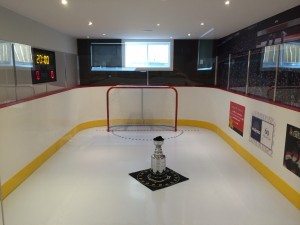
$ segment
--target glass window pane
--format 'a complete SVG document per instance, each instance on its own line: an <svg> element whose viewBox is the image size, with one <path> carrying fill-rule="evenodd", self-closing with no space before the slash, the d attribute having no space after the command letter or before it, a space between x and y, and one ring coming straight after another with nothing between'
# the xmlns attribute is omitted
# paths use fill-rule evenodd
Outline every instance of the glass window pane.
<svg viewBox="0 0 300 225"><path fill-rule="evenodd" d="M247 74L248 62L248 50L247 52L243 52L236 54L234 54L232 55L230 63L231 63L230 70L229 85L229 89L236 91L245 93L246 91Z"/></svg>
<svg viewBox="0 0 300 225"><path fill-rule="evenodd" d="M31 46L26 45L22 44L14 43L14 52L15 62L16 66L27 66L32 67L32 59Z"/></svg>
<svg viewBox="0 0 300 225"><path fill-rule="evenodd" d="M229 58L227 57L223 57L225 58L220 58L218 61L218 86L225 89L227 88L228 80L229 63Z"/></svg>
<svg viewBox="0 0 300 225"><path fill-rule="evenodd" d="M134 67L132 68L139 67L146 67L144 66L147 62L147 45L145 45L138 43L125 43L125 67Z"/></svg>
<svg viewBox="0 0 300 225"><path fill-rule="evenodd" d="M5 65L12 64L11 59L11 43L7 42L0 41L0 65Z"/></svg>
<svg viewBox="0 0 300 225"><path fill-rule="evenodd" d="M249 81L248 94L250 94L264 98L272 100L274 95L275 85L276 66L276 62L279 48L278 44L273 46L268 46L261 48L256 49L251 51L250 60L249 77Z"/></svg>
<svg viewBox="0 0 300 225"><path fill-rule="evenodd" d="M300 69L300 43L295 42L293 43L288 43L281 45L281 53L280 68Z"/></svg>
<svg viewBox="0 0 300 225"><path fill-rule="evenodd" d="M3 41L0 40L0 104L3 104L11 102L16 100L15 80L14 71L12 60L12 43Z"/></svg>
<svg viewBox="0 0 300 225"><path fill-rule="evenodd" d="M158 71L159 70L164 70L171 71L172 69L171 55L172 45L170 41L124 41L125 49L125 68L143 69L142 70L146 69L149 71L154 70Z"/></svg>
<svg viewBox="0 0 300 225"><path fill-rule="evenodd" d="M300 43L293 42L295 43L286 43L281 45L280 52L280 62L278 71L277 84L275 100L283 104L300 108Z"/></svg>
<svg viewBox="0 0 300 225"><path fill-rule="evenodd" d="M26 45L17 43L13 44L14 49L15 67L17 84L16 89L17 96L17 100L23 99L34 96L38 93L35 89L35 88L32 84L31 70L32 66L32 59L31 46Z"/></svg>

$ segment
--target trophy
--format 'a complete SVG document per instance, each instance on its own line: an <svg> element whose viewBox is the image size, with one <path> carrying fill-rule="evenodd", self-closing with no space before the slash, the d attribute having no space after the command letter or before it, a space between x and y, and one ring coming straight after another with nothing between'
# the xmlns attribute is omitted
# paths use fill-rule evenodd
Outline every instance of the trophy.
<svg viewBox="0 0 300 225"><path fill-rule="evenodd" d="M153 191L156 190L163 188L188 180L189 179L185 177L166 167L166 157L163 153L162 150L162 146L164 142L164 139L160 136L157 137L153 139L155 147L154 155L153 153L151 156L151 168L144 170L139 171L132 173L130 173L130 175Z"/></svg>
<svg viewBox="0 0 300 225"><path fill-rule="evenodd" d="M154 153L151 157L151 165L152 173L159 176L159 175L163 175L166 170L166 158L162 151L162 146L164 142L164 139L160 136L157 137L152 140L154 141L155 149Z"/></svg>

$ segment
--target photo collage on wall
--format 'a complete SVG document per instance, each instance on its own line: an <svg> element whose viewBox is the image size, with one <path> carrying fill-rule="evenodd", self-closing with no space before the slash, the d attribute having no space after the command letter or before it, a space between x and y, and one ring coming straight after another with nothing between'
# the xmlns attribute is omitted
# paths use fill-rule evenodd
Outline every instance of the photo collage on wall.
<svg viewBox="0 0 300 225"><path fill-rule="evenodd" d="M271 157L272 157L273 153L273 149L275 129L275 121L272 117L268 116L254 110L251 117L249 140L252 143ZM285 145L284 152L283 165L289 170L293 173L300 177L300 128L289 124L287 124ZM230 102L229 121L229 127L236 132L242 136L243 136L245 111L245 107L234 102Z"/></svg>
<svg viewBox="0 0 300 225"><path fill-rule="evenodd" d="M265 152L269 155L272 156L273 152L272 148L273 144L274 133L275 125L274 119L261 113L257 112L253 112L252 116L250 132L250 142L252 143Z"/></svg>
<svg viewBox="0 0 300 225"><path fill-rule="evenodd" d="M299 177L300 177L300 128L287 124L286 137L284 155L283 165L289 170L295 174Z"/></svg>
<svg viewBox="0 0 300 225"><path fill-rule="evenodd" d="M232 102L230 102L230 106L229 123L229 127L242 136L243 136L244 125L245 107L236 103Z"/></svg>

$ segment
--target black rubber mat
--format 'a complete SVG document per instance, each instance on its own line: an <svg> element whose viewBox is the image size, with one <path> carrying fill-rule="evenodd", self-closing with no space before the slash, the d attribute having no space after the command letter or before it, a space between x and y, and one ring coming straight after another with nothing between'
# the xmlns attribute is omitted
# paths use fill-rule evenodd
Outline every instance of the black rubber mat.
<svg viewBox="0 0 300 225"><path fill-rule="evenodd" d="M154 191L174 185L182 182L187 180L189 179L168 168L166 168L165 172L161 174L154 174L151 169L148 169L135 172L128 174L131 176L141 183L142 184L151 190Z"/></svg>

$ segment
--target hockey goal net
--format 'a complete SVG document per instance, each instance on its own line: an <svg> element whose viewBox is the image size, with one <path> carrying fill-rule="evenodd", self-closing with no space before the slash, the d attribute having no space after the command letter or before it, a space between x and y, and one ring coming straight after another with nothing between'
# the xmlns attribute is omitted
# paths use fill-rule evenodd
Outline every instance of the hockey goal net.
<svg viewBox="0 0 300 225"><path fill-rule="evenodd" d="M107 102L107 131L122 130L133 130L137 129L140 130L149 129L170 130L177 131L177 122L178 100L178 92L174 87L168 86L113 86L108 89L106 94Z"/></svg>

